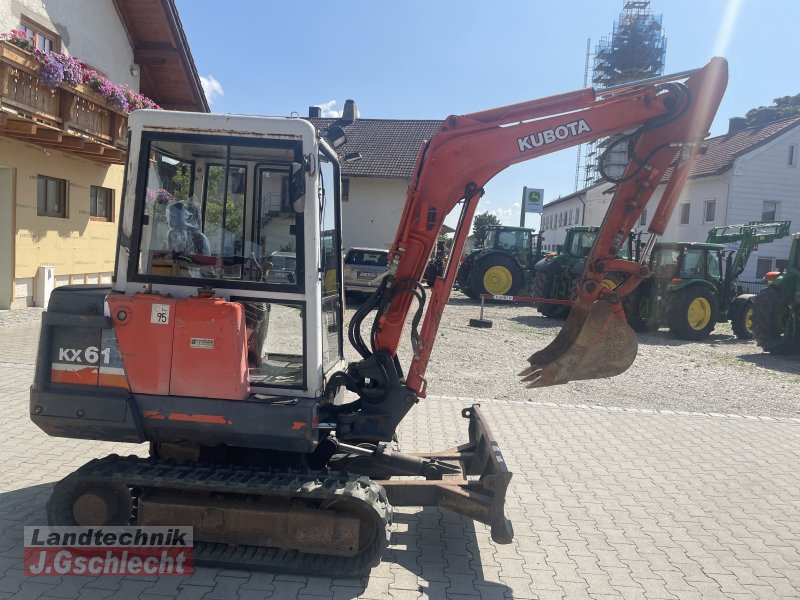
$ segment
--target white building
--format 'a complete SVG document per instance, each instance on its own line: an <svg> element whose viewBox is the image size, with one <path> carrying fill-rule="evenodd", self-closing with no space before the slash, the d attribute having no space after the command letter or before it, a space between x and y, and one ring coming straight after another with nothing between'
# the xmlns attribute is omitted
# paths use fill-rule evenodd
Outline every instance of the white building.
<svg viewBox="0 0 800 600"><path fill-rule="evenodd" d="M543 250L558 251L563 244L567 229L576 226L600 224L612 197L609 191L612 186L608 183L600 183L552 201L544 205L541 220L540 231L544 237Z"/></svg>
<svg viewBox="0 0 800 600"><path fill-rule="evenodd" d="M800 231L800 169L798 165L800 145L800 117L782 119L751 127L745 127L744 118L732 118L728 133L706 140L678 201L661 241L705 241L709 230L714 227L747 223L753 221L792 220L792 231ZM565 229L571 224L599 226L610 202L609 184L599 184L544 205L542 219L546 245L557 245L563 241ZM758 281L768 271L781 268L787 259L791 243L790 237L758 247L753 253L740 279L744 281ZM639 222L639 228L645 231L666 185L661 184L651 199Z"/></svg>

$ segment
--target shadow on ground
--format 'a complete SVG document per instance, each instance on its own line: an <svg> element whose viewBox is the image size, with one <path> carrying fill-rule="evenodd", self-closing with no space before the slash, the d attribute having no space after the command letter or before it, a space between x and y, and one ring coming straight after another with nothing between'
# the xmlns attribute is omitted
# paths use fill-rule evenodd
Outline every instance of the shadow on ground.
<svg viewBox="0 0 800 600"><path fill-rule="evenodd" d="M511 597L511 590L505 585L484 579L474 522L455 514L426 507L415 513L396 513L390 547L384 552L382 568L377 568L368 576L357 579L312 578L314 588L335 588L337 598L348 600L371 592L370 579L385 580L393 573L392 589L414 589L437 599L459 594L492 598ZM204 593L219 585L237 578L244 589L253 578L274 588L278 596L286 584L297 592L298 579L276 580L272 574L198 567L191 576L151 577L25 577L23 569L23 526L46 526L45 506L52 490L52 484L43 484L0 494L0 562L4 572L0 572L0 596L16 594L20 597L37 597L42 594L60 597L77 597L85 586L87 594L93 589L118 590L122 582L138 582L142 595L155 593L164 598L192 592Z"/></svg>
<svg viewBox="0 0 800 600"><path fill-rule="evenodd" d="M546 317L533 314L535 315L518 315L510 317L508 320L516 323L538 329L552 329L555 327L563 327L565 320Z"/></svg>
<svg viewBox="0 0 800 600"><path fill-rule="evenodd" d="M722 345L727 346L746 346L753 343L752 341L740 339L730 334L718 333L713 333L701 340L696 341L684 340L673 337L669 331L665 329L651 332L641 333L637 333L637 337L640 344L666 346L682 346L688 344Z"/></svg>
<svg viewBox="0 0 800 600"><path fill-rule="evenodd" d="M394 520L401 531L393 534L390 548L387 552L392 554L394 563L417 575L425 582L416 590L432 598L440 598L470 596L478 593L481 598L512 598L512 590L500 582L488 580L483 570L474 522L459 515L431 507L423 507L417 514L396 513Z"/></svg>
<svg viewBox="0 0 800 600"><path fill-rule="evenodd" d="M763 368L786 373L796 374L800 374L800 356L796 355L788 356L780 356L764 352L757 352L759 353L747 354L739 356L740 360L756 365Z"/></svg>

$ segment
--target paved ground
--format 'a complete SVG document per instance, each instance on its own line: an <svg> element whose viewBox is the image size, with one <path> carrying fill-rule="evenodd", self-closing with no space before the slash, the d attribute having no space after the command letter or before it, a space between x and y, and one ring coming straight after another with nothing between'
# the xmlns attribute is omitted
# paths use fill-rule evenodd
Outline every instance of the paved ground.
<svg viewBox="0 0 800 600"><path fill-rule="evenodd" d="M486 528L441 511L407 509L397 514L391 544L382 564L367 578L346 580L202 569L189 578L23 578L21 564L22 525L44 524L44 508L52 483L93 457L113 453L143 452L143 447L48 438L28 422L27 397L35 351L37 315L4 323L0 312L0 409L5 418L0 442L0 598L140 598L144 600L184 599L327 598L596 598L799 598L800 590L800 425L797 420L680 414L634 409L627 410L492 398L482 404L514 475L506 507L517 534L511 546L493 545ZM459 412L474 399L466 387L461 398L433 395L416 407L399 432L404 450L445 448L466 438Z"/></svg>

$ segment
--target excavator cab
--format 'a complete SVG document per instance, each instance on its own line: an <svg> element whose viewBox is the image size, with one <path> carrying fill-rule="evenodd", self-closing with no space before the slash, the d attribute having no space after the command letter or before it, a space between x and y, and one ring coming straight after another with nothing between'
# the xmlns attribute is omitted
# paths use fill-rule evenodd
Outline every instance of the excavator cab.
<svg viewBox="0 0 800 600"><path fill-rule="evenodd" d="M246 347L245 364L234 376L244 384L236 394L220 394L225 399L242 399L249 394L286 394L288 390L300 397L319 397L326 378L343 361L341 259L338 192L339 174L335 152L307 122L298 119L277 121L255 120L249 133L245 119L227 119L228 135L212 135L208 116L139 113L132 123L132 155L137 154L137 169L122 225L124 231L130 227L130 246L120 248L116 280L110 302L111 318L121 324L113 306L133 302L146 306L197 299L193 306L201 306L204 295L243 307ZM169 372L192 383L183 393L201 396L210 380L229 376L222 362L208 361L210 355L225 352L216 341L200 342L201 332L185 331L196 346L175 349L173 360L185 351L190 355L180 373ZM145 322L138 325L145 329L170 327L173 317L167 309L161 313L165 322ZM122 345L148 343L138 330L139 341L125 339ZM266 124L275 129L279 122L286 131L263 131ZM170 296L170 302L155 302L154 296ZM160 119L169 119L169 126L158 127Z"/></svg>

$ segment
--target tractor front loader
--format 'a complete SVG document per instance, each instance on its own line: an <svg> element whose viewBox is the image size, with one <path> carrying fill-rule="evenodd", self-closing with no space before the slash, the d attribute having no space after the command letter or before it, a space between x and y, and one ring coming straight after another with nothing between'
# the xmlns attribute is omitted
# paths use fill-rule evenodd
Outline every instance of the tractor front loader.
<svg viewBox="0 0 800 600"><path fill-rule="evenodd" d="M738 278L757 244L765 244L782 238L789 234L790 221L753 223L716 227L710 230L705 243L682 242L656 244L650 259L651 275L624 301L629 322L637 331L650 331L666 325L675 338L697 341L706 338L718 323L730 321L735 335L741 339L751 339L754 295L740 293Z"/></svg>

